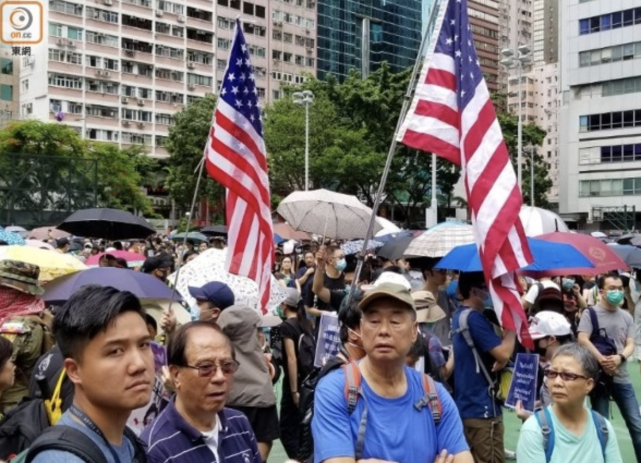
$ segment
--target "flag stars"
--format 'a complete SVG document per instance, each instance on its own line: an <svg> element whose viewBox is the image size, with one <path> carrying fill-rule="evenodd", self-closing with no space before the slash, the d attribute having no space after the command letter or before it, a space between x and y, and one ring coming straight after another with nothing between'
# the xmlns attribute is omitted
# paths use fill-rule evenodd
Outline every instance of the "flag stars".
<svg viewBox="0 0 641 463"><path fill-rule="evenodd" d="M235 106L239 108L243 106L242 101L240 100L235 100Z"/></svg>
<svg viewBox="0 0 641 463"><path fill-rule="evenodd" d="M456 50L455 52L455 56L457 57L461 57L461 52L460 50Z"/></svg>
<svg viewBox="0 0 641 463"><path fill-rule="evenodd" d="M238 87L237 86L233 86L231 92L235 95L237 95L239 91Z"/></svg>
<svg viewBox="0 0 641 463"><path fill-rule="evenodd" d="M447 45L451 45L453 44L453 40L451 38L447 38L449 39L446 39L446 43Z"/></svg>
<svg viewBox="0 0 641 463"><path fill-rule="evenodd" d="M236 65L238 66L242 66L242 64L243 60L241 59L237 59L236 61Z"/></svg>
<svg viewBox="0 0 641 463"><path fill-rule="evenodd" d="M235 75L233 73L229 73L228 78L229 81L232 82L236 79Z"/></svg>

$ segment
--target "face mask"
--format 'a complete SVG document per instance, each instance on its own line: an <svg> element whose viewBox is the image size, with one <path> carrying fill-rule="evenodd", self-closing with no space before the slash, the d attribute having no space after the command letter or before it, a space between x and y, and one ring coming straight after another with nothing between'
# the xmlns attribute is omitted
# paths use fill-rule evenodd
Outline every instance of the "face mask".
<svg viewBox="0 0 641 463"><path fill-rule="evenodd" d="M199 320L200 315L201 311L199 306L197 305L193 306L190 306L190 310L191 318L192 321L196 321Z"/></svg>
<svg viewBox="0 0 641 463"><path fill-rule="evenodd" d="M335 265L335 267L339 272L343 272L346 268L347 264L345 259L341 259Z"/></svg>
<svg viewBox="0 0 641 463"><path fill-rule="evenodd" d="M562 281L562 285L563 287L566 291L570 291L574 286L575 284L575 280L571 279L564 278Z"/></svg>
<svg viewBox="0 0 641 463"><path fill-rule="evenodd" d="M490 291L480 291L480 293L484 295L483 296L479 295L479 297L481 297L484 308L493 308L493 302Z"/></svg>
<svg viewBox="0 0 641 463"><path fill-rule="evenodd" d="M349 332L353 333L353 334L359 338L361 338L361 334L349 328L347 328Z"/></svg>
<svg viewBox="0 0 641 463"><path fill-rule="evenodd" d="M606 299L611 306L616 306L620 305L624 298L624 296L623 291L617 290L610 290L606 292Z"/></svg>

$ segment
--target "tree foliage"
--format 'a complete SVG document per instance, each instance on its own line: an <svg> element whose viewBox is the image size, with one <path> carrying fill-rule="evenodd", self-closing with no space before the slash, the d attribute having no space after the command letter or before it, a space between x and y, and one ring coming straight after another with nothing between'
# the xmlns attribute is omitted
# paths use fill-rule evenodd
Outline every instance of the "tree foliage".
<svg viewBox="0 0 641 463"><path fill-rule="evenodd" d="M73 210L97 205L136 210L148 215L153 214L150 201L140 188L144 172L153 170L155 161L147 157L141 148L137 147L122 150L113 144L83 140L71 127L58 123L48 123L35 120L13 122L0 131L0 169L4 175L2 181L5 204L10 208L36 211L55 210ZM20 197L16 198L16 192L21 192Z"/></svg>
<svg viewBox="0 0 641 463"><path fill-rule="evenodd" d="M165 186L179 209L188 210L192 201L197 180L197 171L199 164L203 159L203 155L211 125L213 113L216 103L215 95L208 94L203 98L195 100L187 105L184 109L174 115L174 126L170 127L169 135L165 143L165 147L170 154L166 164L167 174L165 181ZM223 192L222 187L207 174L204 168L198 195L198 201L208 200L217 201L221 199Z"/></svg>

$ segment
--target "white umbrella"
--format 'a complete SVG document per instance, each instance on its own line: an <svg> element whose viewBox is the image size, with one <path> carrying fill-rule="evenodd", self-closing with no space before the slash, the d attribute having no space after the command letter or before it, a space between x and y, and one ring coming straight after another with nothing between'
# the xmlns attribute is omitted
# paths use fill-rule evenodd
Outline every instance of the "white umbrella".
<svg viewBox="0 0 641 463"><path fill-rule="evenodd" d="M457 246L470 244L475 242L473 227L469 224L457 222L444 222L431 228L413 240L407 248L405 252L405 256L412 256L438 258L443 257Z"/></svg>
<svg viewBox="0 0 641 463"><path fill-rule="evenodd" d="M280 203L277 211L294 229L307 232L334 239L345 240L364 238L366 234L372 214L372 210L359 201L356 197L321 189L310 191L298 191L292 193ZM374 234L383 228L379 223L375 223Z"/></svg>
<svg viewBox="0 0 641 463"><path fill-rule="evenodd" d="M381 217L376 218L377 223L384 227L379 232L375 234L375 237L383 236L394 233L397 233L401 231L401 229L388 219Z"/></svg>
<svg viewBox="0 0 641 463"><path fill-rule="evenodd" d="M519 216L523 225L526 235L530 237L535 237L543 234L557 232L568 232L570 231L563 219L553 212L541 208L526 206L522 206Z"/></svg>
<svg viewBox="0 0 641 463"><path fill-rule="evenodd" d="M18 234L19 235L23 238L27 237L28 232L25 228L18 226L8 226L4 228L6 231Z"/></svg>
<svg viewBox="0 0 641 463"><path fill-rule="evenodd" d="M169 276L168 281L175 286L179 293L190 306L196 306L196 300L189 294L188 286L199 287L213 281L223 282L229 286L234 294L236 304L244 304L261 312L258 284L249 278L230 274L225 268L227 249L209 249L181 268L179 274L178 282L175 283L176 277L175 273ZM286 299L287 295L284 289L272 275L270 297L267 309L277 305Z"/></svg>
<svg viewBox="0 0 641 463"><path fill-rule="evenodd" d="M31 239L26 239L25 241L25 245L28 246L39 248L41 249L54 250L53 246L43 241Z"/></svg>

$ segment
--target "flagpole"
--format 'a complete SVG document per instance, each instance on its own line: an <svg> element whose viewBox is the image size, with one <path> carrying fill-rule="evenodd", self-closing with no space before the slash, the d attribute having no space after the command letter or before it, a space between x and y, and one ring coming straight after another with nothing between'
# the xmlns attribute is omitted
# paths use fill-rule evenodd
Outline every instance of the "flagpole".
<svg viewBox="0 0 641 463"><path fill-rule="evenodd" d="M351 303L352 296L357 285L363 267L365 254L368 247L368 243L372 239L377 215L385 188L387 180L396 149L398 132L404 120L412 100L417 78L419 74L425 55L426 48L429 40L431 23L438 14L441 5L437 2L433 8L420 44L418 56L414 65L401 110L387 156L386 162L372 208L372 214L364 240L363 247L357 256L358 261L353 277L351 289L347 295L347 306Z"/></svg>
<svg viewBox="0 0 641 463"><path fill-rule="evenodd" d="M188 238L188 234L190 230L191 221L193 216L197 199L205 163L205 152L194 172L197 172L197 179L192 201L190 208L189 218L187 222L185 233L182 246L184 251ZM183 257L179 255L178 263L176 269L173 287L173 294L168 307L168 312L171 313L175 296L177 293L177 286L181 269L183 265Z"/></svg>

